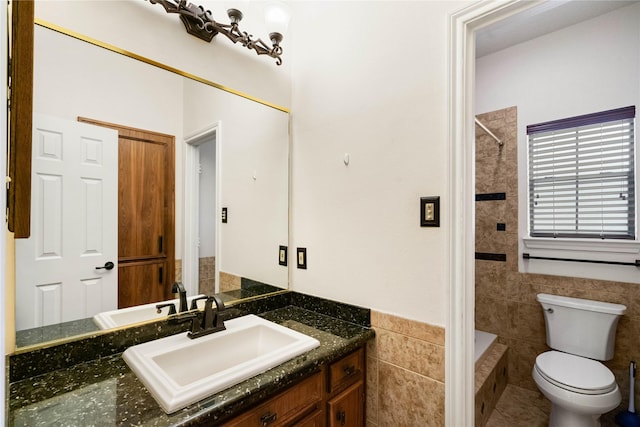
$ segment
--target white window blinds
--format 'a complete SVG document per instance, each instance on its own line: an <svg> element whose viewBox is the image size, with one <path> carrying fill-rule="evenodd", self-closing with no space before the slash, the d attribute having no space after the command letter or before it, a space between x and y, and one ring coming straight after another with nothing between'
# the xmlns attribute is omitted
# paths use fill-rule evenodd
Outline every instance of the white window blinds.
<svg viewBox="0 0 640 427"><path fill-rule="evenodd" d="M532 237L577 237L609 239L635 239L634 128L635 106L527 126L529 149L529 203L530 233Z"/></svg>

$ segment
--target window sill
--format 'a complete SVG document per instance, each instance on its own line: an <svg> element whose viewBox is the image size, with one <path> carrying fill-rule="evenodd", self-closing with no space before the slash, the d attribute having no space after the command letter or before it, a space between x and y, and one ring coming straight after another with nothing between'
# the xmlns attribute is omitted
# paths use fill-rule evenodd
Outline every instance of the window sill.
<svg viewBox="0 0 640 427"><path fill-rule="evenodd" d="M528 253L533 257L565 258L583 261L604 261L630 263L635 263L636 259L640 259L640 241L622 240L604 240L553 238L536 238L524 237L522 241L522 253ZM598 263L529 259L520 259L519 263L521 272L537 274L546 274L626 282L640 283L639 270L636 266L602 264Z"/></svg>
<svg viewBox="0 0 640 427"><path fill-rule="evenodd" d="M640 254L640 241L634 240L616 240L580 239L558 238L534 238L528 237L522 239L526 249L537 250L550 250L578 252L584 252L586 256L599 253L604 254L620 254L624 255L635 254Z"/></svg>

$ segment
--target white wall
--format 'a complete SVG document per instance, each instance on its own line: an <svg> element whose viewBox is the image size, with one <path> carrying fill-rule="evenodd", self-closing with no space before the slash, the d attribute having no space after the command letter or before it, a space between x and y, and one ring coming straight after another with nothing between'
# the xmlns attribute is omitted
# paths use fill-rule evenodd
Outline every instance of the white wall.
<svg viewBox="0 0 640 427"><path fill-rule="evenodd" d="M291 29L284 42L284 65L275 68L270 58L260 58L218 38L210 45L186 34L176 16L167 16L160 6L144 2L77 2L43 1L36 4L37 17L246 92L292 108L293 129L292 254L297 246L308 248L308 269L292 271L293 289L357 304L440 325L445 324L448 283L447 170L447 64L448 14L472 2L445 1L435 2L318 2L314 1L294 2ZM441 195L441 228L419 228L419 197ZM351 164L346 168L342 158L349 151ZM251 27L251 31L262 35L265 31Z"/></svg>
<svg viewBox="0 0 640 427"><path fill-rule="evenodd" d="M640 106L640 2L601 16L489 55L479 58L476 65L476 113L482 113L516 105L518 110L519 237L528 236L526 125L633 105ZM560 263L552 261L540 261L526 267L520 259L520 270L609 280L638 281L636 267L604 266L593 264L581 264L579 269L572 263Z"/></svg>
<svg viewBox="0 0 640 427"><path fill-rule="evenodd" d="M220 252L216 254L216 264L221 271L286 288L288 283L288 269L278 264L278 246L288 244L288 151L289 147L288 114L264 105L191 81L184 81L185 135L192 135L219 122L220 126L216 135L216 142L219 146L221 170L220 206L216 208L228 207L228 222L220 225Z"/></svg>
<svg viewBox="0 0 640 427"><path fill-rule="evenodd" d="M34 112L49 114L73 120L81 116L133 126L175 135L178 140L182 138L182 116L180 107L175 113L175 105L182 106L182 77L174 74L106 50L39 26L35 26L34 59Z"/></svg>
<svg viewBox="0 0 640 427"><path fill-rule="evenodd" d="M435 324L445 324L448 284L447 166L448 162L447 129L448 99L448 15L472 2L462 1L399 2L317 1L292 2L293 16L290 33L283 44L285 51L283 67L274 67L269 58L255 58L221 38L210 45L185 34L176 17L166 15L160 6L144 2L75 2L45 1L36 4L36 16L63 26L279 104L293 106L292 254L297 246L308 248L308 269L292 271L294 290L358 304ZM441 195L441 228L419 228L419 197ZM348 168L342 161L346 151L352 155Z"/></svg>
<svg viewBox="0 0 640 427"><path fill-rule="evenodd" d="M293 182L292 247L307 247L308 270L293 269L293 290L365 306L437 325L445 325L447 312L448 272L448 159L448 15L470 3L452 1L406 2L307 1L293 3L292 40ZM441 196L441 228L423 228L419 227L419 200L421 196ZM342 159L345 153L350 153L350 164L346 167Z"/></svg>
<svg viewBox="0 0 640 427"><path fill-rule="evenodd" d="M285 53L282 66L276 66L274 59L264 56L258 57L254 52L234 44L223 36L216 36L211 44L187 34L177 14L168 15L161 5L139 0L113 0L109 1L93 0L76 1L70 0L38 0L35 9L36 17L140 55L191 73L228 87L280 105L290 106L290 59L287 33L282 44ZM193 3L206 6L213 11L215 19L228 24L225 11L229 7L240 7L245 16L239 28L257 37L268 38L268 30L263 20L264 1L249 2L240 0L216 1L193 1Z"/></svg>
<svg viewBox="0 0 640 427"><path fill-rule="evenodd" d="M215 138L212 138L208 141L199 145L200 161L199 213L199 258L212 257L216 256L215 249L215 231L216 217L218 210L216 203L216 145Z"/></svg>

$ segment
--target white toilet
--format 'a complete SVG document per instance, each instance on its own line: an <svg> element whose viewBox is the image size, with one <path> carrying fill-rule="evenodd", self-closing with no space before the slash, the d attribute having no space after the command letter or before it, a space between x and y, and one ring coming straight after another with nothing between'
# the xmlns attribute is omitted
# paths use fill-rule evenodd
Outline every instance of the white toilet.
<svg viewBox="0 0 640 427"><path fill-rule="evenodd" d="M600 427L599 417L604 413L616 408L621 403L621 395L612 372L598 360L609 360L613 357L616 329L619 317L627 310L624 305L538 293L537 300L543 307L546 326L547 345L553 349L537 356L535 365L532 372L533 378L539 389L552 403L549 427Z"/></svg>

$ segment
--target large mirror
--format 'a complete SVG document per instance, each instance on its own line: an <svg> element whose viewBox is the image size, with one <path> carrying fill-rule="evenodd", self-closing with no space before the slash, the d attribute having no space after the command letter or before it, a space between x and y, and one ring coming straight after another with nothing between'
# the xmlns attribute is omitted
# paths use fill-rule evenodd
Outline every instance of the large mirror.
<svg viewBox="0 0 640 427"><path fill-rule="evenodd" d="M115 313L149 305L175 298L170 285L180 280L189 296L217 292L226 302L287 289L289 151L288 110L221 88L215 84L41 22L36 22L34 42L33 149L31 238L16 240L16 346L22 347L85 334L122 324L99 325L95 318L102 313ZM63 269L65 279L48 270ZM129 212L141 206L142 215ZM76 159L82 164L65 163L70 159ZM79 184L66 186L75 179Z"/></svg>

